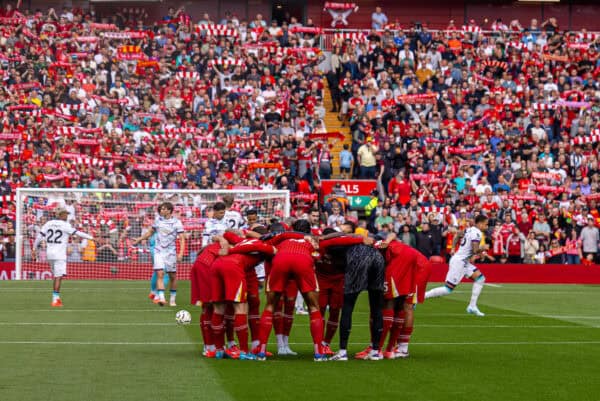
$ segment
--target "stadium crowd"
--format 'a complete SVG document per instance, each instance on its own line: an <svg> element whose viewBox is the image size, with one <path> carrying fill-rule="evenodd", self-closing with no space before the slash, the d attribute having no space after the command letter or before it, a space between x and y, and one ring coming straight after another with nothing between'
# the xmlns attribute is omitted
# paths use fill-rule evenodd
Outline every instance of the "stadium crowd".
<svg viewBox="0 0 600 401"><path fill-rule="evenodd" d="M395 23L378 30L334 34L330 70L322 73L321 29L308 20L304 26L295 20L267 23L260 15L248 22L230 14L216 23L207 13L197 22L182 9L172 10L161 21L149 22L142 9L127 8L105 18L77 9L15 10L8 6L0 11L0 71L4 84L0 94L0 158L4 257L14 258L14 194L17 187L217 189L288 189L297 194L293 215L299 218L315 206L320 179L331 177L333 156L356 178L378 180L378 187L358 224L374 232L392 231L427 256L450 255L454 236L482 211L491 219L486 238L492 249L480 262L579 263L581 257L592 263L598 256L600 214L597 207L600 96L597 35L589 32L562 32L553 17L541 24L534 20L525 28L517 21L495 21L487 32L473 21L460 27L451 22L445 31L430 31L420 24L404 31ZM352 148L332 156L327 140L339 137L325 128L324 77L331 91L334 109L351 128ZM341 224L347 218L355 218L339 193L338 200L319 204L322 226Z"/></svg>

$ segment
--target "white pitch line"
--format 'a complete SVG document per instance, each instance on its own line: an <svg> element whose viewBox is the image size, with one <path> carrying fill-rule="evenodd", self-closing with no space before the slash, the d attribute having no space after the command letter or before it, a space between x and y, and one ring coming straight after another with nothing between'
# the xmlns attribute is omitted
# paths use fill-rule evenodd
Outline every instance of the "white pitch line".
<svg viewBox="0 0 600 401"><path fill-rule="evenodd" d="M116 346L159 345L163 346L174 345L191 345L198 346L201 344L192 342L153 342L101 341L38 341L34 340L28 341L4 341L0 340L0 345L103 345ZM535 341L531 342L521 341L513 342L411 342L412 346L450 345L463 346L488 345L596 345L600 345L600 341ZM311 343L290 343L290 345L314 345ZM365 343L350 343L350 345L361 345Z"/></svg>
<svg viewBox="0 0 600 401"><path fill-rule="evenodd" d="M498 284L489 283L485 283L485 286L487 286L499 288L503 287L502 285Z"/></svg>
<svg viewBox="0 0 600 401"><path fill-rule="evenodd" d="M0 322L0 326L125 326L171 326L176 327L176 323L158 322ZM488 328L492 329L501 328L526 329L566 328L567 329L595 329L600 328L600 326L563 325L491 325L451 324L447 325L443 324L438 325L434 324L419 324L418 327L439 328ZM303 327L308 327L308 324L300 323L294 323L294 326ZM357 327L368 327L369 324L352 324Z"/></svg>

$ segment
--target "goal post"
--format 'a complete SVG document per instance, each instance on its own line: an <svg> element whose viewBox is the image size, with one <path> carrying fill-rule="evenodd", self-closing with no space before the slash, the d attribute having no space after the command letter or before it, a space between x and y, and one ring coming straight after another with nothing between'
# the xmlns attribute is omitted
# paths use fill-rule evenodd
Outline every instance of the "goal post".
<svg viewBox="0 0 600 401"><path fill-rule="evenodd" d="M70 238L67 253L68 278L84 280L136 280L150 278L152 271L153 237L133 247L132 241L150 228L157 214L157 207L160 203L168 201L174 205L174 215L182 221L185 231L184 260L178 264L178 276L186 280L195 257L202 247L202 235L205 223L211 215L211 206L227 195L232 195L234 199L233 209L244 215L249 209L256 210L260 222L267 224L274 218L281 220L290 216L290 192L286 190L248 190L244 189L224 190L89 189L27 188L18 188L16 195L16 253L15 280L40 280L52 278L49 266L46 260L44 244L40 245L34 261L32 257L32 249L36 236L45 222L54 217L53 212L58 207L66 208L69 213L68 221L78 230L92 235L95 239L89 241L74 235Z"/></svg>

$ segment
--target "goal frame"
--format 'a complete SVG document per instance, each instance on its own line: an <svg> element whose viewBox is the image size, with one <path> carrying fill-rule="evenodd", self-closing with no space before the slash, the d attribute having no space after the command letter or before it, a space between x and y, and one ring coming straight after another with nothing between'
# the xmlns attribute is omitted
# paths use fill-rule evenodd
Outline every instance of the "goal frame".
<svg viewBox="0 0 600 401"><path fill-rule="evenodd" d="M197 194L237 195L242 194L271 194L281 196L285 198L284 213L284 217L289 217L291 212L291 194L289 190L246 189L224 189L220 190L216 189L208 190L146 189L142 189L78 188L74 190L70 188L17 188L15 201L16 205L15 227L16 239L15 244L16 248L15 253L15 280L22 280L22 270L23 234L23 196L30 195L35 196L36 193L58 193L70 194L75 192L84 193L110 193L133 194L186 194L192 195Z"/></svg>

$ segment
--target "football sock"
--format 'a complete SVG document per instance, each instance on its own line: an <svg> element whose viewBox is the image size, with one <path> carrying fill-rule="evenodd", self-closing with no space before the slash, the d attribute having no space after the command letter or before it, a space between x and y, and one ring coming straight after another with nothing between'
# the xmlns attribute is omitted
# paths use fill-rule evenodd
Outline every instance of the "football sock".
<svg viewBox="0 0 600 401"><path fill-rule="evenodd" d="M276 335L284 333L283 332L283 314L280 309L276 309L273 314L273 326L274 332Z"/></svg>
<svg viewBox="0 0 600 401"><path fill-rule="evenodd" d="M157 274L154 270L150 281L150 288L152 293L156 294L156 290Z"/></svg>
<svg viewBox="0 0 600 401"><path fill-rule="evenodd" d="M382 315L383 313L383 327L381 337L379 344L379 349L382 349L386 339L389 332L392 327L394 318L394 310L392 309L384 309ZM391 334L390 336L390 341L391 339Z"/></svg>
<svg viewBox="0 0 600 401"><path fill-rule="evenodd" d="M234 317L232 312L230 315L228 310L227 310L224 316L225 322L225 331L227 343L230 344L235 342L234 333Z"/></svg>
<svg viewBox="0 0 600 401"><path fill-rule="evenodd" d="M438 297L445 296L451 293L452 292L448 287L444 286L440 287L438 287L430 290L426 292L425 297L425 299L433 298Z"/></svg>
<svg viewBox="0 0 600 401"><path fill-rule="evenodd" d="M469 305L471 307L477 307L477 301L480 294L483 288L485 282L485 278L482 274L479 278L474 281L472 289L472 293Z"/></svg>
<svg viewBox="0 0 600 401"><path fill-rule="evenodd" d="M318 354L320 350L321 343L323 340L323 321L320 312L318 310L310 312L310 327L311 335L313 340L314 348L314 353Z"/></svg>
<svg viewBox="0 0 600 401"><path fill-rule="evenodd" d="M165 297L164 290L159 290L158 289L157 294L160 300L164 301L165 299Z"/></svg>
<svg viewBox="0 0 600 401"><path fill-rule="evenodd" d="M212 333L211 323L212 315L212 306L208 307L206 306L202 308L202 313L200 317L200 323L201 331L204 343L207 347L214 344Z"/></svg>
<svg viewBox="0 0 600 401"><path fill-rule="evenodd" d="M276 334L277 345L279 349L285 346L285 343L283 337L285 337L281 334Z"/></svg>
<svg viewBox="0 0 600 401"><path fill-rule="evenodd" d="M266 347L270 333L272 328L273 320L273 312L268 310L264 310L261 316L260 323L259 341L260 343L260 352L266 352Z"/></svg>
<svg viewBox="0 0 600 401"><path fill-rule="evenodd" d="M284 346L289 347L289 336L285 335L284 334L283 339Z"/></svg>
<svg viewBox="0 0 600 401"><path fill-rule="evenodd" d="M303 310L304 308L304 299L301 293L299 292L298 291L295 302L295 308L298 310Z"/></svg>
<svg viewBox="0 0 600 401"><path fill-rule="evenodd" d="M253 297L248 298L248 305L249 309L248 314L248 322L250 330L251 338L253 341L258 339L260 314L259 308L260 306L260 302L259 298Z"/></svg>
<svg viewBox="0 0 600 401"><path fill-rule="evenodd" d="M283 305L283 322L281 334L285 336L289 336L292 328L294 317L294 300L286 299Z"/></svg>
<svg viewBox="0 0 600 401"><path fill-rule="evenodd" d="M234 327L235 333L238 339L239 345L241 351L247 353L248 351L248 332L247 315L243 314L235 314L234 319Z"/></svg>
<svg viewBox="0 0 600 401"><path fill-rule="evenodd" d="M52 298L53 301L55 301L55 300L60 298L60 293L57 291L53 291Z"/></svg>
<svg viewBox="0 0 600 401"><path fill-rule="evenodd" d="M334 336L339 324L339 319L340 309L329 309L329 314L328 319L326 325L326 329L324 339L325 342L329 344Z"/></svg>
<svg viewBox="0 0 600 401"><path fill-rule="evenodd" d="M213 340L215 346L217 350L222 350L224 346L224 315L219 313L213 312L211 321L211 325Z"/></svg>
<svg viewBox="0 0 600 401"><path fill-rule="evenodd" d="M170 290L170 301L174 302L175 300L176 302L176 290Z"/></svg>
<svg viewBox="0 0 600 401"><path fill-rule="evenodd" d="M385 351L392 351L396 345L404 324L404 319L399 317L399 313L397 310L393 319L393 324L390 333L388 344Z"/></svg>
<svg viewBox="0 0 600 401"><path fill-rule="evenodd" d="M400 351L405 353L408 352L408 347L413 330L413 327L404 327L401 332L399 338L399 345Z"/></svg>

